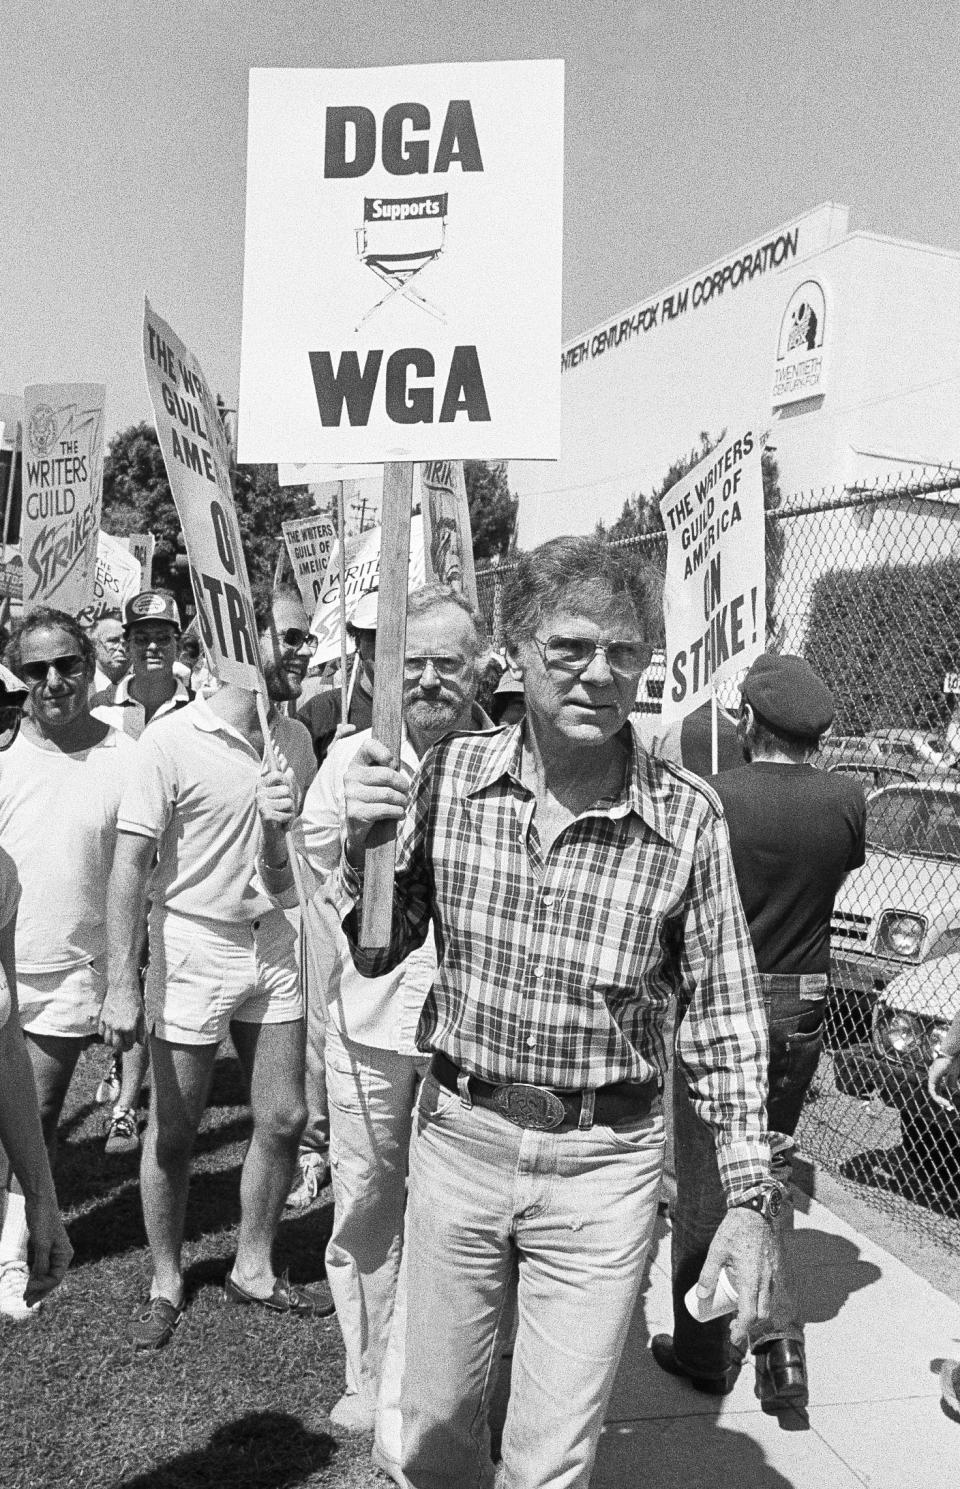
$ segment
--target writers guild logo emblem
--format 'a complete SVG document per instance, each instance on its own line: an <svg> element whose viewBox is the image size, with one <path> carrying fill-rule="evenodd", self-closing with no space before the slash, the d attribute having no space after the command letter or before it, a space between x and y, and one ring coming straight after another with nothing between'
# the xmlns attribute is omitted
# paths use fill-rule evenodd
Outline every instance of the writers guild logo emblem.
<svg viewBox="0 0 960 1489"><path fill-rule="evenodd" d="M33 454L37 457L42 457L48 454L55 444L57 434L56 415L48 404L38 403L32 411L27 426L28 443Z"/></svg>

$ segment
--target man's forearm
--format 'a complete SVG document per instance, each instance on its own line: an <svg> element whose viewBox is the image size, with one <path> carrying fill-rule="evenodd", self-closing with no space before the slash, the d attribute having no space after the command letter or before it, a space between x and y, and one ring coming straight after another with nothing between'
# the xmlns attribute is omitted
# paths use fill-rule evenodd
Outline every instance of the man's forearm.
<svg viewBox="0 0 960 1489"><path fill-rule="evenodd" d="M143 914L148 882L155 858L156 846L152 840L121 833L118 838L108 893L107 908L108 981L110 988L126 987L139 990L139 978Z"/></svg>

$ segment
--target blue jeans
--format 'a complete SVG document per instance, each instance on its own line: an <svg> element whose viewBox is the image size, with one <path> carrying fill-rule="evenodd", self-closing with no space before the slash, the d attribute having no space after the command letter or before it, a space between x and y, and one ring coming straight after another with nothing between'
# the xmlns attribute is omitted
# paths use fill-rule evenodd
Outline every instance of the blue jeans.
<svg viewBox="0 0 960 1489"><path fill-rule="evenodd" d="M823 1045L827 977L761 974L770 1038L768 1109L773 1174L788 1190L779 1225L783 1252L782 1285L770 1319L762 1320L751 1334L750 1345L755 1349L776 1339L803 1340L803 1326L798 1316L790 1259L793 1207L790 1192L792 1140ZM677 1361L691 1374L707 1378L722 1378L732 1361L728 1316L702 1324L692 1318L683 1302L687 1290L696 1284L717 1228L726 1214L726 1199L720 1181L712 1130L698 1117L690 1098L681 1066L675 1070L673 1112L677 1195L673 1213L672 1258L674 1345Z"/></svg>
<svg viewBox="0 0 960 1489"><path fill-rule="evenodd" d="M418 1096L411 1153L406 1252L408 1268L406 1354L402 1386L402 1465L411 1489L489 1489L494 1480L485 1408L498 1363L497 1329L511 1303L511 1281L517 1284L518 1324L498 1486L508 1489L584 1489L590 1478L603 1419L637 1298L654 1225L663 1154L663 1120L659 1100L647 1117L615 1129L601 1126L558 1133L521 1129L491 1110L468 1104L428 1075Z"/></svg>

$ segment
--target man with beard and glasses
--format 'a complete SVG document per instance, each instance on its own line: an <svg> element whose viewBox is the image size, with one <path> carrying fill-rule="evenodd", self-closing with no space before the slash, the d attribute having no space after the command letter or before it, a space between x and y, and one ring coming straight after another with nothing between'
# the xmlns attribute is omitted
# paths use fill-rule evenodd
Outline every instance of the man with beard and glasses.
<svg viewBox="0 0 960 1489"><path fill-rule="evenodd" d="M398 1407L403 1358L404 1300L400 1274L408 1160L414 1096L426 1064L414 1041L422 1007L437 970L433 939L381 978L364 978L355 969L346 940L328 904L328 920L338 953L327 990L326 1069L335 1220L326 1253L326 1269L346 1350L346 1391L329 1413L332 1423L349 1431L376 1430L375 1461L396 1477L399 1471ZM411 776L428 750L451 732L491 729L491 722L475 704L482 643L480 619L457 590L435 585L414 591L408 597L403 689L401 768ZM344 775L370 737L369 730L333 742L308 794L302 816L305 854L312 867L328 878L338 864L344 817Z"/></svg>
<svg viewBox="0 0 960 1489"><path fill-rule="evenodd" d="M26 683L30 711L13 746L0 760L0 841L16 863L22 887L16 935L19 1013L34 1073L45 1141L52 1162L60 1113L80 1053L97 1034L106 985L106 891L114 853L119 802L135 749L131 741L91 714L88 699L95 668L94 644L73 617L48 607L36 607L18 624L6 652L11 669ZM18 1319L30 1315L23 1294L28 1272L22 1196L18 1185L5 1175L8 1195L0 1240L0 1312Z"/></svg>

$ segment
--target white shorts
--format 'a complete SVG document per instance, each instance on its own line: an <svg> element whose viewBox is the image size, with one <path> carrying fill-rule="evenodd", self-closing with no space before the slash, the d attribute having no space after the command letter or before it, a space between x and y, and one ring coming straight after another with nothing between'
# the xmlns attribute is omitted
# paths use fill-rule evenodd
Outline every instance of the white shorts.
<svg viewBox="0 0 960 1489"><path fill-rule="evenodd" d="M17 968L17 987L20 1023L24 1032L63 1037L89 1038L97 1033L101 1007L107 988L105 957L101 956L80 966L43 973L30 973Z"/></svg>
<svg viewBox="0 0 960 1489"><path fill-rule="evenodd" d="M282 910L271 910L252 922L229 923L182 916L154 906L149 921L149 961L145 989L146 1030L171 1043L197 1045L219 1044L227 1035L231 1021L261 1025L295 1021L303 1018L303 1005L296 960L296 936Z"/></svg>

